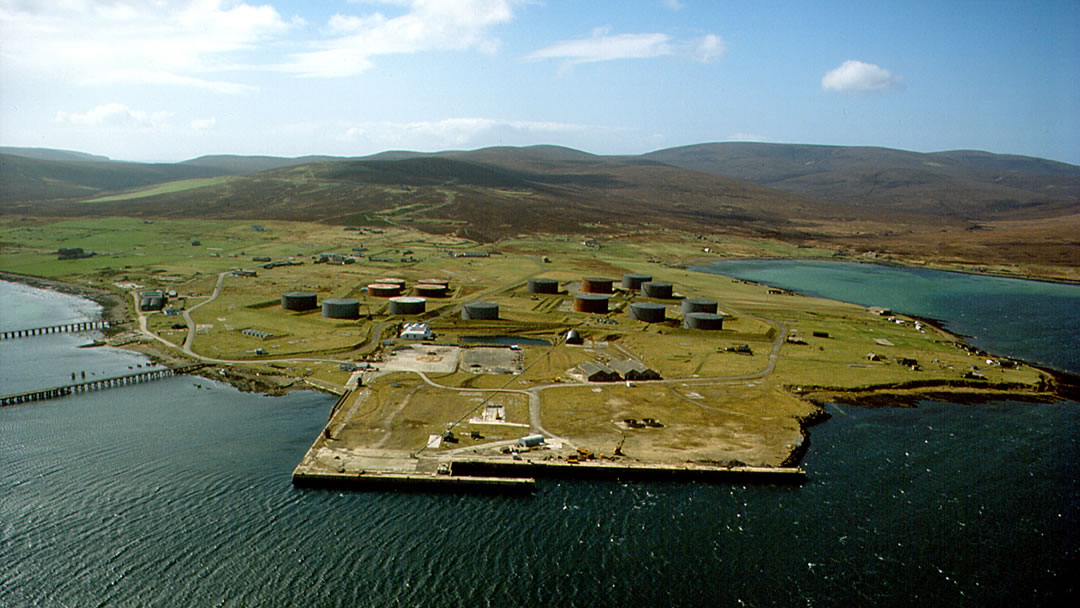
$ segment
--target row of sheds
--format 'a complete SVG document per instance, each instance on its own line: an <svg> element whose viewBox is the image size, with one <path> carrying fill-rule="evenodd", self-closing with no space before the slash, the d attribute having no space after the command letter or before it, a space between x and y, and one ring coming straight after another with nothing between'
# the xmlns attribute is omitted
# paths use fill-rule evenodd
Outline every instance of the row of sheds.
<svg viewBox="0 0 1080 608"><path fill-rule="evenodd" d="M604 363L589 361L584 362L578 365L578 369L584 379L590 382L614 382L622 380L633 381L661 380L660 374L638 361L631 359L620 359Z"/></svg>

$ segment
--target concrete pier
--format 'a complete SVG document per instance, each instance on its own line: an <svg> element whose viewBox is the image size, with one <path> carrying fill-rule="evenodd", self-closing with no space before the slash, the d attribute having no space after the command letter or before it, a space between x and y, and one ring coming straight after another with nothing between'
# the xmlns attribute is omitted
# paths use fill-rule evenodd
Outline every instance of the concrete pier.
<svg viewBox="0 0 1080 608"><path fill-rule="evenodd" d="M0 332L0 339L12 339L29 337L59 333L73 333L96 330L108 329L110 325L108 321L86 321L72 323L16 330L12 330Z"/></svg>
<svg viewBox="0 0 1080 608"><path fill-rule="evenodd" d="M147 382L179 374L186 373L202 368L206 364L194 364L185 366L140 372L136 373L93 380L55 387L47 388L15 394L0 396L0 407L41 400L57 398L75 393L99 390L132 384Z"/></svg>

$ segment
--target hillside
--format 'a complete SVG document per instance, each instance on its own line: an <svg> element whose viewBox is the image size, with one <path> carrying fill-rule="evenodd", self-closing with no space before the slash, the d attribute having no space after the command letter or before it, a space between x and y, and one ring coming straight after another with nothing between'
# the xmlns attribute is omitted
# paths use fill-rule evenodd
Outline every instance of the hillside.
<svg viewBox="0 0 1080 608"><path fill-rule="evenodd" d="M109 157L74 151L46 148L0 146L0 154L12 155L30 159L60 161L109 161Z"/></svg>
<svg viewBox="0 0 1080 608"><path fill-rule="evenodd" d="M0 155L0 215L182 217L320 221L329 224L395 225L489 242L514 235L532 233L661 235L664 231L773 240L834 250L839 254L895 255L908 260L933 260L952 265L1023 265L1034 273L1073 276L1047 267L1080 269L1080 167L1038 159L965 151L924 154L887 149L763 144L704 144L634 156L600 156L557 146L507 147L433 153L394 151L363 158L204 157L173 165L108 162L59 162Z"/></svg>
<svg viewBox="0 0 1080 608"><path fill-rule="evenodd" d="M749 143L712 143L660 150L642 157L679 167L748 181L802 196L850 205L970 219L987 219L1015 213L1053 215L1080 202L1080 167L1036 158L971 151L952 151L927 154L882 148Z"/></svg>

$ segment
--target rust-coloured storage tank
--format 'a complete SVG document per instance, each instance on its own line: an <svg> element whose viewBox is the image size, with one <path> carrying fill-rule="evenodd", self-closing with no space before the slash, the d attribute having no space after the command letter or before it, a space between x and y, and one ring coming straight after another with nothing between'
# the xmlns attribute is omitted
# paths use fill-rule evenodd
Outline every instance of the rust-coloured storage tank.
<svg viewBox="0 0 1080 608"><path fill-rule="evenodd" d="M585 293L579 293L574 295L573 310L577 312L600 314L604 314L608 312L608 307L609 297L601 294Z"/></svg>
<svg viewBox="0 0 1080 608"><path fill-rule="evenodd" d="M449 284L449 279L433 277L434 278L430 278L420 279L417 284L436 285L442 285L447 288Z"/></svg>
<svg viewBox="0 0 1080 608"><path fill-rule="evenodd" d="M532 278L528 280L528 293L547 294L556 294L559 290L559 284L557 280L548 278Z"/></svg>
<svg viewBox="0 0 1080 608"><path fill-rule="evenodd" d="M422 283L414 286L414 291L417 296L435 298L442 298L447 296L447 286L444 284L434 284Z"/></svg>
<svg viewBox="0 0 1080 608"><path fill-rule="evenodd" d="M654 281L649 281L642 284L641 288L643 296L661 299L672 299L673 287L671 283Z"/></svg>
<svg viewBox="0 0 1080 608"><path fill-rule="evenodd" d="M644 302L635 302L630 304L629 309L629 314L631 318L649 323L663 322L666 318L666 306L658 303Z"/></svg>
<svg viewBox="0 0 1080 608"><path fill-rule="evenodd" d="M392 277L386 277L375 280L375 283L382 284L394 284L399 286L403 290L406 283L406 280L402 278Z"/></svg>
<svg viewBox="0 0 1080 608"><path fill-rule="evenodd" d="M613 293L613 280L608 278L598 277L584 277L581 284L582 290L587 293L602 294L609 294Z"/></svg>
<svg viewBox="0 0 1080 608"><path fill-rule="evenodd" d="M378 282L368 285L368 293L374 297L393 297L401 295L403 288L400 284Z"/></svg>

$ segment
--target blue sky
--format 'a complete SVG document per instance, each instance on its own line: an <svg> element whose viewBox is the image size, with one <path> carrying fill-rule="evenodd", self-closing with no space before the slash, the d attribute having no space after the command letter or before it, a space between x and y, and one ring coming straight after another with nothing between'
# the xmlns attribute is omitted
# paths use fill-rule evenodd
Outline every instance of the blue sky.
<svg viewBox="0 0 1080 608"><path fill-rule="evenodd" d="M599 154L632 154L712 140L883 146L920 151L971 149L1036 156L1080 164L1080 2L919 2L805 2L670 0L354 0L350 1L202 0L0 0L0 144L77 149L128 160L180 160L205 154L364 155L390 149L430 151L504 145L560 144Z"/></svg>

